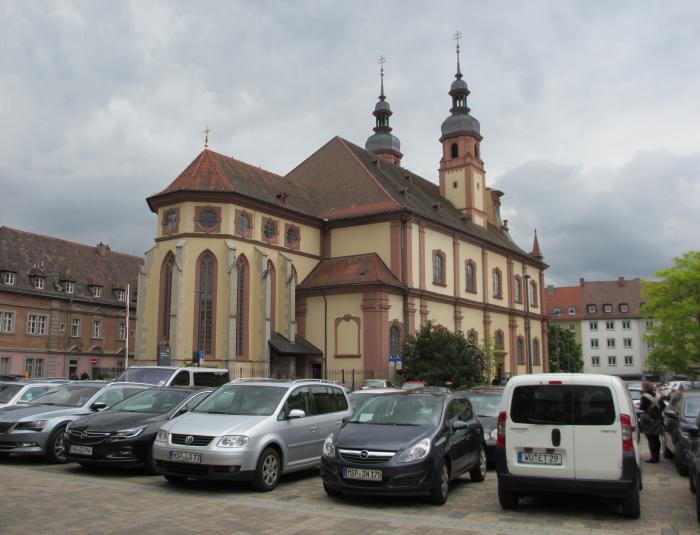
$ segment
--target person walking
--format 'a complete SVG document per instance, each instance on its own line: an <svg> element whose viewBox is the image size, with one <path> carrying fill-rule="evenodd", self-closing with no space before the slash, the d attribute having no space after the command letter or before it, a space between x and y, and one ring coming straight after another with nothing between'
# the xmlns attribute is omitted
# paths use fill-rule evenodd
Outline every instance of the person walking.
<svg viewBox="0 0 700 535"><path fill-rule="evenodd" d="M658 393L654 391L653 386L649 381L642 384L642 396L639 407L642 412L639 423L640 431L646 435L650 452L650 458L644 462L651 463L658 463L660 459L660 451L661 447L660 436L663 432L663 421L662 412L665 408L665 404L662 398Z"/></svg>

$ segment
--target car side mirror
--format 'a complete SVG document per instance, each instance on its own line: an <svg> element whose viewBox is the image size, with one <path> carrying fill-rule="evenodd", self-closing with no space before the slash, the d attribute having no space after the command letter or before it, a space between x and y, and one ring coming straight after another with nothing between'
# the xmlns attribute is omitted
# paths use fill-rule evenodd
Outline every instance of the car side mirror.
<svg viewBox="0 0 700 535"><path fill-rule="evenodd" d="M465 429L469 427L469 423L459 420L455 420L452 424L452 430L456 431L461 429Z"/></svg>
<svg viewBox="0 0 700 535"><path fill-rule="evenodd" d="M690 436L694 438L697 438L700 434L700 430L697 426L693 425L686 425L681 427L681 430L685 432Z"/></svg>
<svg viewBox="0 0 700 535"><path fill-rule="evenodd" d="M300 409L293 409L287 414L287 419L294 419L303 418L306 416L305 411L304 411Z"/></svg>
<svg viewBox="0 0 700 535"><path fill-rule="evenodd" d="M103 410L107 408L107 404L104 402L94 402L91 406L92 409L98 411L99 411Z"/></svg>

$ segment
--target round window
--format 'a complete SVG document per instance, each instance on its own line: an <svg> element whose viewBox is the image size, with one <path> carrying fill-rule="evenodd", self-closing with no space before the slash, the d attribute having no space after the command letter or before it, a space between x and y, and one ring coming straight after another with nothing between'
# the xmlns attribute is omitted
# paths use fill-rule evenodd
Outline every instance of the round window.
<svg viewBox="0 0 700 535"><path fill-rule="evenodd" d="M165 218L165 226L168 231L173 231L177 227L178 219L177 213L173 210L171 210L166 213Z"/></svg>
<svg viewBox="0 0 700 535"><path fill-rule="evenodd" d="M216 213L211 210L205 210L200 213L199 222L202 227L207 228L211 228L215 226L217 221Z"/></svg>
<svg viewBox="0 0 700 535"><path fill-rule="evenodd" d="M290 227L287 231L286 236L287 244L288 242L291 246L292 245L296 244L299 239L298 231L296 227Z"/></svg>
<svg viewBox="0 0 700 535"><path fill-rule="evenodd" d="M237 225L239 234L244 235L246 234L250 226L249 220L247 214L241 213L238 218Z"/></svg>
<svg viewBox="0 0 700 535"><path fill-rule="evenodd" d="M277 227L275 223L271 220L267 220L264 226L264 227L263 231L266 238L270 239L274 237L277 233Z"/></svg>

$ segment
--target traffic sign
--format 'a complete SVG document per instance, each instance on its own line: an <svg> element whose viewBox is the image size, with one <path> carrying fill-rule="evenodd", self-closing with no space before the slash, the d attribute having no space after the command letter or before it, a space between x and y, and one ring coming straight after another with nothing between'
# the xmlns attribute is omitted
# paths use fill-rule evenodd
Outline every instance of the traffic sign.
<svg viewBox="0 0 700 535"><path fill-rule="evenodd" d="M96 358L92 358L91 360L90 358L90 364L93 366L97 365L97 360Z"/></svg>
<svg viewBox="0 0 700 535"><path fill-rule="evenodd" d="M396 362L396 360L395 355L389 355L389 366L395 366Z"/></svg>
<svg viewBox="0 0 700 535"><path fill-rule="evenodd" d="M396 355L395 357L396 365L396 369L398 370L402 369L402 356L400 355Z"/></svg>

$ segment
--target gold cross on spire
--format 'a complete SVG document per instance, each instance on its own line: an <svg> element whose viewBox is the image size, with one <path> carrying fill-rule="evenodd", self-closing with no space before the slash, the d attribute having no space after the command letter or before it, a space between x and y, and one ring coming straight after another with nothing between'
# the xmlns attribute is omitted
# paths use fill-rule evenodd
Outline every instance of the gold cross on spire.
<svg viewBox="0 0 700 535"><path fill-rule="evenodd" d="M205 135L204 147L207 148L208 146L208 133L211 131L208 126L203 130L203 132Z"/></svg>
<svg viewBox="0 0 700 535"><path fill-rule="evenodd" d="M453 37L453 40L456 41L456 49L458 56L460 52L460 46L459 42L462 37L462 36L461 32L457 31L456 31Z"/></svg>

